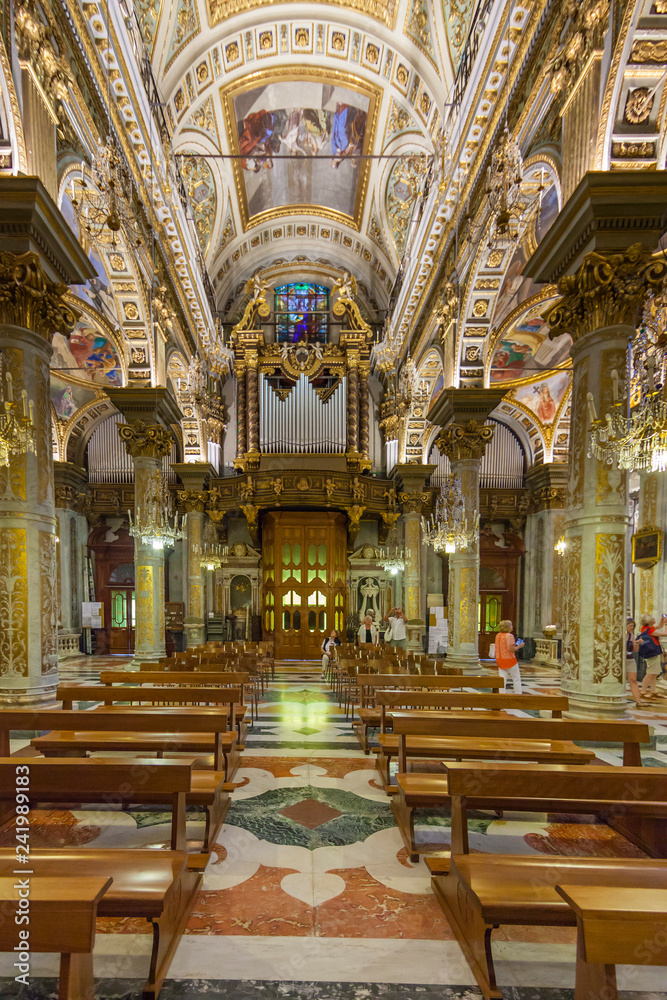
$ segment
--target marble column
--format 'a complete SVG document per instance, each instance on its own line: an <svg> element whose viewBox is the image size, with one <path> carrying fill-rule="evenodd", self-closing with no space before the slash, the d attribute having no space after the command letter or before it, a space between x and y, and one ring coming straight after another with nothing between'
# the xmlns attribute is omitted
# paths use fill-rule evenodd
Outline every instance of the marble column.
<svg viewBox="0 0 667 1000"><path fill-rule="evenodd" d="M636 569L639 579L635 594L635 613L638 627L641 614L653 615L658 623L663 612L667 611L667 549L664 538L661 558L651 567ZM642 473L640 478L638 530L657 528L664 530L667 523L667 471L654 473Z"/></svg>
<svg viewBox="0 0 667 1000"><path fill-rule="evenodd" d="M79 315L64 300L69 283L82 281L92 275L92 268L55 205L39 180L32 177L5 177L0 179L0 350L5 374L11 375L14 398L21 413L23 389L34 404L35 449L10 456L8 466L0 466L0 702L2 706L43 704L53 700L58 679L57 664L57 567L49 367L54 332L69 335ZM7 381L3 396L7 400Z"/></svg>
<svg viewBox="0 0 667 1000"><path fill-rule="evenodd" d="M135 540L135 576L136 608L134 664L159 660L166 655L165 636L165 570L164 549L143 542L138 536ZM148 424L143 420L139 419L123 424L118 424L118 432L134 464L135 511L144 505L146 495L150 493L161 465L161 461L171 453L172 437L168 430L160 424Z"/></svg>
<svg viewBox="0 0 667 1000"><path fill-rule="evenodd" d="M588 253L574 275L563 278L558 286L563 298L545 315L553 337L564 331L572 335L573 388L565 530L566 541L562 689L570 701L570 714L583 717L619 718L626 714L627 703L625 693L626 541L629 528L627 473L589 456L589 399L602 419L613 403L612 371L625 372L628 341L633 337L635 319L648 287L659 284L667 270L667 263L653 261L649 251L634 247L622 253Z"/></svg>
<svg viewBox="0 0 667 1000"><path fill-rule="evenodd" d="M395 468L403 488L399 493L403 516L404 551L406 564L403 573L404 605L403 611L408 621L422 621L425 625L408 628L408 647L416 652L422 652L421 637L425 630L426 619L425 596L422 592L422 554L421 519L423 510L431 503L431 493L426 487L427 479L437 466L431 465L417 465L399 464Z"/></svg>
<svg viewBox="0 0 667 1000"><path fill-rule="evenodd" d="M81 602L88 600L88 591L85 585L88 526L87 519L80 509L85 496L86 470L71 463L54 461L55 511L57 520L58 604L59 609L58 624L58 659L80 654L81 624Z"/></svg>
<svg viewBox="0 0 667 1000"><path fill-rule="evenodd" d="M478 630L479 618L479 537L464 550L459 550L449 555L448 616L448 640L447 661L450 666L461 667L468 672L476 673L479 669ZM473 419L464 425L454 424L443 431L437 441L438 450L449 458L452 476L460 479L467 520L471 523L479 509L480 468L486 445L493 438L493 428Z"/></svg>

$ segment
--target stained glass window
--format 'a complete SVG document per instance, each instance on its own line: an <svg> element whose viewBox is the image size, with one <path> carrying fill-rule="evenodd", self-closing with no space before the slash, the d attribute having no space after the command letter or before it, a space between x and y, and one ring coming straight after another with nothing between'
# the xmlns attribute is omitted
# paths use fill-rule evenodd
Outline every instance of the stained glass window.
<svg viewBox="0 0 667 1000"><path fill-rule="evenodd" d="M323 343L327 342L329 291L326 287L310 283L292 283L275 288L275 309L276 339L278 343L296 343L300 342Z"/></svg>

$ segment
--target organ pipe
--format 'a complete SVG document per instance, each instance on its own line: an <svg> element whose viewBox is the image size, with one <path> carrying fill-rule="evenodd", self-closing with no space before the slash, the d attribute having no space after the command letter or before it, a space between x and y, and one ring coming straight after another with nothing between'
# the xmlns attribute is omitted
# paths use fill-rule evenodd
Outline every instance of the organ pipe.
<svg viewBox="0 0 667 1000"><path fill-rule="evenodd" d="M259 445L261 453L344 453L346 445L346 379L342 379L326 404L322 402L306 376L302 374L285 400L280 400L267 379L260 375L259 386L260 415L259 426Z"/></svg>

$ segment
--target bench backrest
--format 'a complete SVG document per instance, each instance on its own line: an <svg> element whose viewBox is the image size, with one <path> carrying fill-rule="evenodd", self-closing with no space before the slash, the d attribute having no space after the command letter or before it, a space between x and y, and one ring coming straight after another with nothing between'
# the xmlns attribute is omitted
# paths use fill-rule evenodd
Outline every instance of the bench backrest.
<svg viewBox="0 0 667 1000"><path fill-rule="evenodd" d="M467 737L509 739L572 741L586 742L623 743L623 765L641 767L640 744L648 744L650 740L649 728L645 723L585 720L516 718L508 720L500 719L486 719L476 716L469 719L459 718L449 718L444 714L432 713L432 717L421 716L417 718L399 713L393 713L393 729L395 734L402 735L410 734L449 737Z"/></svg>
<svg viewBox="0 0 667 1000"><path fill-rule="evenodd" d="M418 709L484 709L495 710L514 709L551 711L551 718L559 718L568 708L568 699L564 696L495 693L455 691L412 691L378 690L376 694L376 705L389 709L393 706Z"/></svg>
<svg viewBox="0 0 667 1000"><path fill-rule="evenodd" d="M456 674L434 675L388 674L359 674L357 678L358 685L371 689L389 688L394 689L420 689L438 691L446 691L453 688L459 688L470 687L476 689L486 689L490 691L499 691L503 686L503 680L495 677L491 678L476 676L464 676L460 672Z"/></svg>
<svg viewBox="0 0 667 1000"><path fill-rule="evenodd" d="M208 687L217 685L228 686L244 685L250 683L250 676L247 672L229 671L211 672L207 671L169 672L152 672L140 673L133 671L110 670L100 672L100 684L149 685L153 684L164 685L176 685L183 684L190 686L200 684ZM199 677L198 673L206 676Z"/></svg>
<svg viewBox="0 0 667 1000"><path fill-rule="evenodd" d="M243 704L243 687L187 687L182 685L172 687L130 686L79 685L71 683L64 683L57 686L56 698L63 702L63 709L71 709L74 701L99 701L105 704L113 704L117 702L129 702L155 704L228 704L232 712L234 704Z"/></svg>
<svg viewBox="0 0 667 1000"><path fill-rule="evenodd" d="M600 812L606 804L615 813L622 812L624 804L639 803L654 805L663 813L667 811L667 768L620 767L591 765L553 765L499 762L495 763L445 763L448 790L452 803L452 852L469 853L467 820L469 807L474 808L479 799L484 799L483 808L493 808L493 802L497 799L501 808L505 799L515 799L511 809L558 812L558 800L567 802L567 812L576 811L576 801L582 801L582 811L590 812L590 802L600 802Z"/></svg>
<svg viewBox="0 0 667 1000"><path fill-rule="evenodd" d="M125 758L75 759L2 757L0 763L0 812L16 800L17 789L26 794L33 808L40 802L59 803L91 802L118 805L125 803L140 803L142 790L164 795L164 804L172 804L172 850L184 850L186 843L186 795L191 789L193 762L147 759L130 762ZM25 787L17 785L16 778L21 767L25 767L30 781Z"/></svg>

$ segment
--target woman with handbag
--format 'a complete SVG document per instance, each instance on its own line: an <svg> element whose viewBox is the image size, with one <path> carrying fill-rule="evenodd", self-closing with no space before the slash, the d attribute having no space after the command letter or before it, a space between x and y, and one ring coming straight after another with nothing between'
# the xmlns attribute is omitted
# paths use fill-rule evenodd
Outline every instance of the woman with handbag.
<svg viewBox="0 0 667 1000"><path fill-rule="evenodd" d="M663 613L659 627L656 628L655 619L652 615L643 615L640 620L642 626L638 639L638 656L646 661L646 672L641 689L641 698L651 700L656 697L657 680L662 670L662 648L658 636L667 636L667 614Z"/></svg>

